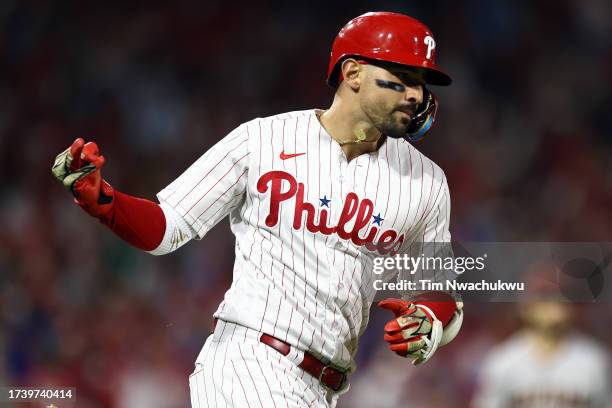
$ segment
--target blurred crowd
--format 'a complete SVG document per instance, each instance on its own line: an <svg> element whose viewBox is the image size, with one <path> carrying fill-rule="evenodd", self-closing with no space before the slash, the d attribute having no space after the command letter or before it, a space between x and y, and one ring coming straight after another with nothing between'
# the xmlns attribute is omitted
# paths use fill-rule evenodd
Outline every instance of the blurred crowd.
<svg viewBox="0 0 612 408"><path fill-rule="evenodd" d="M606 0L479 0L308 2L189 1L159 2L6 0L0 4L0 278L0 385L61 385L77 387L78 407L179 407L188 405L187 377L210 328L211 316L230 283L235 243L226 222L216 227L203 242L193 242L174 254L156 258L130 248L72 204L71 197L49 173L54 157L77 137L97 141L106 160L104 176L119 190L151 199L209 147L235 127L254 117L329 105L334 92L323 83L331 44L339 28L351 18L372 9L403 12L426 22L436 34L438 62L455 80L451 87L435 90L441 103L435 128L418 147L446 170L452 197L451 230L454 239L478 241L609 241L612 222L609 209L612 202L612 116L609 111L612 104L612 4ZM442 350L415 378L412 368L383 348L382 327L388 316L375 308L358 356L358 377L395 384L403 390L397 400L423 407L467 407L472 399L484 353L519 327L510 304L488 304L466 309L466 322L458 340ZM580 306L580 326L610 351L612 334L599 324L612 316L609 305ZM416 392L430 396L417 404L412 397ZM347 398L344 407L360 406Z"/></svg>

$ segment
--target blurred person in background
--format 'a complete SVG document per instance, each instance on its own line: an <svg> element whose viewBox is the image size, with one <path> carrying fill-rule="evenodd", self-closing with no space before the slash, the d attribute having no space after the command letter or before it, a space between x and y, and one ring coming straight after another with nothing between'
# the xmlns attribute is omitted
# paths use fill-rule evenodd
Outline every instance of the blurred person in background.
<svg viewBox="0 0 612 408"><path fill-rule="evenodd" d="M580 308L561 298L557 283L558 269L552 265L545 265L531 271L526 280L527 295L517 306L517 313L523 325L514 335L491 350L481 367L478 378L478 388L473 401L473 408L605 408L610 406L612 380L610 376L610 356L607 350L590 336L576 329L576 321L581 314Z"/></svg>

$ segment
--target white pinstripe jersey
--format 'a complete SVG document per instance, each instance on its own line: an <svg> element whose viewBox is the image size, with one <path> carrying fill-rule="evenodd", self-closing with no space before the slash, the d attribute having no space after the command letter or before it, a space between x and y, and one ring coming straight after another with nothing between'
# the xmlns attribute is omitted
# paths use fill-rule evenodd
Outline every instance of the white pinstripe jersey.
<svg viewBox="0 0 612 408"><path fill-rule="evenodd" d="M232 230L236 237L233 282L214 316L270 334L341 368L351 368L359 337L365 329L374 295L372 265L374 257L403 250L413 242L450 241L449 224L450 209L448 188L443 171L406 141L387 138L377 151L359 156L348 163L340 145L332 139L319 122L316 109L254 119L239 126L203 155L178 178L158 194L160 202L171 206L201 237L229 213Z"/></svg>

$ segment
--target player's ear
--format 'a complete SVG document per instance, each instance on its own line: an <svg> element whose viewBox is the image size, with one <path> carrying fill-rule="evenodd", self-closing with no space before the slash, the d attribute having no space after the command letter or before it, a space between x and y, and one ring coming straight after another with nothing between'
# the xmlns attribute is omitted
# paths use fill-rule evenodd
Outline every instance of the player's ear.
<svg viewBox="0 0 612 408"><path fill-rule="evenodd" d="M344 83L354 91L359 90L362 77L362 65L352 58L349 58L342 62L341 67L341 72L344 79Z"/></svg>

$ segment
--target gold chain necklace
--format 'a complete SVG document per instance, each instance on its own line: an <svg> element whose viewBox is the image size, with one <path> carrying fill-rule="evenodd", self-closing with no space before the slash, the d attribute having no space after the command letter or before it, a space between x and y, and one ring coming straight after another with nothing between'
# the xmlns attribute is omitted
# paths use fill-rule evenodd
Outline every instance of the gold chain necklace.
<svg viewBox="0 0 612 408"><path fill-rule="evenodd" d="M343 146L349 144L373 143L377 143L381 137L382 135L383 134L379 134L378 138L376 140L370 141L366 141L367 137L364 130L363 129L359 129L355 131L355 137L353 140L343 141L338 141L339 146Z"/></svg>

